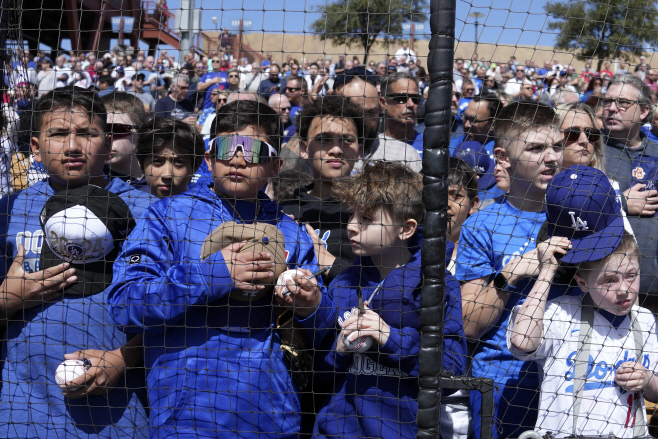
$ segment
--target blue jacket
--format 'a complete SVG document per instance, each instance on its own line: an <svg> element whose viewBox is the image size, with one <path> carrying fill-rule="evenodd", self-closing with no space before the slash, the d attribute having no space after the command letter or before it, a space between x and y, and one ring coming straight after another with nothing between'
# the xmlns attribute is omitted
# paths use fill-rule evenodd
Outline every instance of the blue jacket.
<svg viewBox="0 0 658 439"><path fill-rule="evenodd" d="M369 258L357 258L354 265L341 273L331 284L328 293L337 308L338 323L349 317L353 308L358 306L356 289L359 285L365 302L381 283L380 288L369 305L391 328L389 339L379 349L375 343L367 353L342 354L335 351L335 340L327 340L323 364L318 366L333 372L327 375L334 383L334 390L327 403L319 412L314 429L315 436L331 438L346 437L415 438L417 431L416 417L417 407L420 336L420 290L422 279L420 247L416 247L410 263L391 272L382 282L378 270L372 264ZM464 375L467 353L463 327L460 286L453 276L447 273L445 314L443 368L457 375Z"/></svg>
<svg viewBox="0 0 658 439"><path fill-rule="evenodd" d="M65 293L52 301L19 311L9 323L2 344L2 387L0 395L0 437L39 438L59 437L124 439L148 437L148 406L143 375L136 371L128 371L114 389L106 395L90 396L74 400L66 399L54 379L56 368L64 359L64 354L84 349L116 350L127 342L126 334L112 322L106 303L106 292L83 296ZM42 247L46 245L39 217L47 199L55 193L47 181L39 181L29 188L0 200L0 274L3 278L17 253L18 244L22 244L26 251L24 267L27 272L40 271L39 260ZM148 204L149 197L116 177L105 189L121 197L129 206L134 217L138 218Z"/></svg>
<svg viewBox="0 0 658 439"><path fill-rule="evenodd" d="M205 238L223 222L242 219L252 223L256 212L255 204L245 201L233 201L240 215L235 215L230 202L220 198L207 187L199 186L176 197L163 199L152 205L128 238L116 263L108 300L114 321L130 332L144 333L145 363L151 413L151 437L207 437L276 438L296 437L300 426L301 410L296 389L280 346L279 334L273 329L274 316L273 295L248 302L229 297L241 294L235 289L221 251L201 262L200 255ZM300 267L318 271L312 240L304 228L279 211L278 206L261 193L258 221L276 225L285 237L289 268Z"/></svg>

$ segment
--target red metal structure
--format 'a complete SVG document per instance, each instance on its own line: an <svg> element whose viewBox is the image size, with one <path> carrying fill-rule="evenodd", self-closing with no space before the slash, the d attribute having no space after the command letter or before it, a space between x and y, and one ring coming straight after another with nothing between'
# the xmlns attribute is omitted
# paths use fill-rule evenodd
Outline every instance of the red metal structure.
<svg viewBox="0 0 658 439"><path fill-rule="evenodd" d="M97 51L110 51L110 40L118 37L117 33L112 31L111 22L112 17L133 17L135 22L131 33L123 32L123 37L129 40L131 46L138 47L139 39L149 45L149 54L154 55L157 45L166 44L178 50L181 36L174 30L174 14L161 6L155 1L126 0L33 0L23 0L23 11L21 19L23 34L31 50L37 50L39 42L48 44L55 50L59 50L63 39L70 39L72 50Z"/></svg>

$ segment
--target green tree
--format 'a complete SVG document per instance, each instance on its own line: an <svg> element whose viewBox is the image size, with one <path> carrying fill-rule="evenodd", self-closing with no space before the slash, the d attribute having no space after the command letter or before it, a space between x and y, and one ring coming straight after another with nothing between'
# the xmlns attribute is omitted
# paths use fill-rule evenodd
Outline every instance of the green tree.
<svg viewBox="0 0 658 439"><path fill-rule="evenodd" d="M548 25L549 29L559 31L555 49L574 51L575 57L581 60L598 59L598 72L604 60L613 60L617 57L629 62L637 51L642 52L642 48L645 43L654 44L658 39L658 12L654 0L592 0L580 1L568 0L563 2L549 2L544 6L545 10L553 20Z"/></svg>
<svg viewBox="0 0 658 439"><path fill-rule="evenodd" d="M385 44L400 38L403 32L402 24L411 21L425 21L428 14L427 5L427 0L338 0L318 7L317 11L323 16L311 24L311 30L323 40L329 39L336 45L359 46L363 47L365 55L363 63L367 63L369 53L372 47L377 43L377 39Z"/></svg>

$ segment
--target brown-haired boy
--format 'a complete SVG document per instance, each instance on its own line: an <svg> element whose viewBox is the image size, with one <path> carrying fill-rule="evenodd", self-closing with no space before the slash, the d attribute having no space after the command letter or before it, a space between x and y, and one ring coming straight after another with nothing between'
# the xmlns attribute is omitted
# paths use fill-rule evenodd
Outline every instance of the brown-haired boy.
<svg viewBox="0 0 658 439"><path fill-rule="evenodd" d="M421 239L418 228L425 215L422 197L422 177L402 164L393 162L367 163L360 173L335 185L334 197L349 205L352 214L347 228L353 251L357 258L353 265L339 274L330 285L328 293L335 305L340 332L335 339L329 338L324 342L328 352L324 359L325 369L334 370L328 378L334 385L332 396L316 417L315 434L322 437L351 437L416 438L416 422L418 382L418 354L420 346L420 289L422 284ZM463 375L466 351L461 312L459 283L447 273L447 283L443 367L457 375ZM384 419L401 420L397 422L385 422Z"/></svg>
<svg viewBox="0 0 658 439"><path fill-rule="evenodd" d="M201 136L187 124L179 120L156 118L154 120L140 129L135 156L144 175L145 183L148 187L151 194L160 198L180 194L187 189L194 174L199 168L204 158L205 146Z"/></svg>

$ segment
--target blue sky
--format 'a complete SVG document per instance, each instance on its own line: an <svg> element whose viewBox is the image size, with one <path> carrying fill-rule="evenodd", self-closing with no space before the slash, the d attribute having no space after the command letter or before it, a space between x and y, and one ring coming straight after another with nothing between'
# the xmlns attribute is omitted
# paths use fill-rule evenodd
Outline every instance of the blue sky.
<svg viewBox="0 0 658 439"><path fill-rule="evenodd" d="M547 19L543 7L549 0L475 0L469 1L457 0L456 36L459 41L472 42L475 37L474 19L467 16L475 11L485 15L480 19L479 34L479 42L507 45L529 45L552 46L555 41L555 35L546 29ZM202 29L207 30L215 30L212 17L217 17L217 28L230 27L231 20L242 19L253 21L252 32L279 32L283 30L287 32L301 33L310 29L310 24L321 16L315 12L318 6L325 4L328 0L196 0L196 7L202 11ZM175 12L180 5L180 0L168 0L167 4L170 10ZM425 22L425 33L429 33L429 24Z"/></svg>

